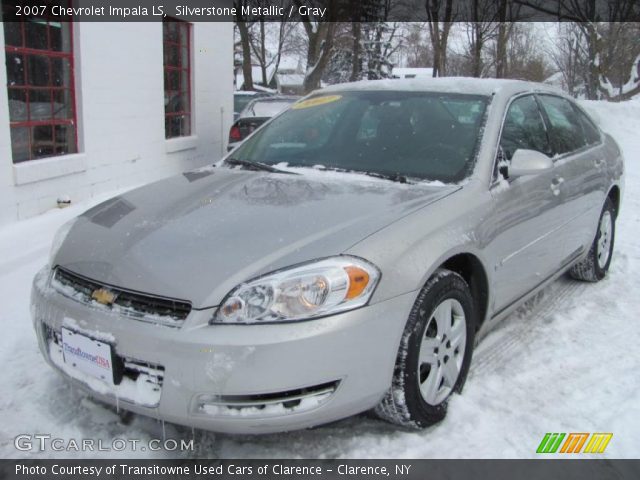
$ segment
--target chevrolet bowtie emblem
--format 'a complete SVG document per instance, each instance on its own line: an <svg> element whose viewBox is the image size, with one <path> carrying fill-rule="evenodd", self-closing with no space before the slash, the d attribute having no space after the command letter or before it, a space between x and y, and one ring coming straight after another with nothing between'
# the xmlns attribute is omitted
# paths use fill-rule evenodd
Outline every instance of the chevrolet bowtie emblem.
<svg viewBox="0 0 640 480"><path fill-rule="evenodd" d="M91 295L92 299L101 304L109 306L115 302L117 295L109 290L104 288L100 288L93 291Z"/></svg>

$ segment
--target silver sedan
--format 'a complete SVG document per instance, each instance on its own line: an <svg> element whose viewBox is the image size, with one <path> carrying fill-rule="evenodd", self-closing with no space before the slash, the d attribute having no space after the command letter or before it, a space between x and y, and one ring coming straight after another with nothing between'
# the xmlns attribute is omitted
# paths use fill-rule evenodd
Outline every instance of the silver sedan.
<svg viewBox="0 0 640 480"><path fill-rule="evenodd" d="M473 347L485 332L565 271L580 280L597 281L605 276L610 265L623 187L623 160L619 148L572 99L542 85L509 80L446 79L400 80L344 84L313 93L265 124L220 163L150 184L96 206L60 229L53 246L50 263L35 277L32 296L34 325L43 355L54 368L98 399L138 413L185 425L218 431L260 433L311 427L372 409L381 417L402 426L422 428L443 419L451 395L461 391L471 364Z"/></svg>

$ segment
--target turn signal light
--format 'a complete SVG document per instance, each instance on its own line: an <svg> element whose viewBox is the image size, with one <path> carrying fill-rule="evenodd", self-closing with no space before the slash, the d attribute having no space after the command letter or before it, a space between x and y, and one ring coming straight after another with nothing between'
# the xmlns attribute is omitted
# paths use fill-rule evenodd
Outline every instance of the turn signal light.
<svg viewBox="0 0 640 480"><path fill-rule="evenodd" d="M364 291L367 286L369 282L369 275L364 269L354 266L349 266L344 268L347 273L349 278L349 287L346 296L347 299L352 299L357 297Z"/></svg>

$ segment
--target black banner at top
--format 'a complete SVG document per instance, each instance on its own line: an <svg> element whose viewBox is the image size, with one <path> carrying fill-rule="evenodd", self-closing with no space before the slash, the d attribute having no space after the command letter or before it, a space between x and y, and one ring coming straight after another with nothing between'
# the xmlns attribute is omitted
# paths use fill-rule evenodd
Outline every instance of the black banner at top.
<svg viewBox="0 0 640 480"><path fill-rule="evenodd" d="M193 22L216 21L273 21L376 22L420 22L424 21L451 22L517 22L548 21L605 22L640 21L640 0L2 0L3 22L20 21L29 17L47 18L54 21L160 21L169 17Z"/></svg>

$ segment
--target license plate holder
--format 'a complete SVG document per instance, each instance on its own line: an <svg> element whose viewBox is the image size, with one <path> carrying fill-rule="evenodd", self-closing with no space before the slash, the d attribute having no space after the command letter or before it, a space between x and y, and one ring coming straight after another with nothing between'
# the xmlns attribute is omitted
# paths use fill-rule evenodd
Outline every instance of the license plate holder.
<svg viewBox="0 0 640 480"><path fill-rule="evenodd" d="M62 327L62 347L63 357L65 364L82 372L105 382L110 385L114 385L114 358L112 345L106 342L94 339L90 337L72 330Z"/></svg>

